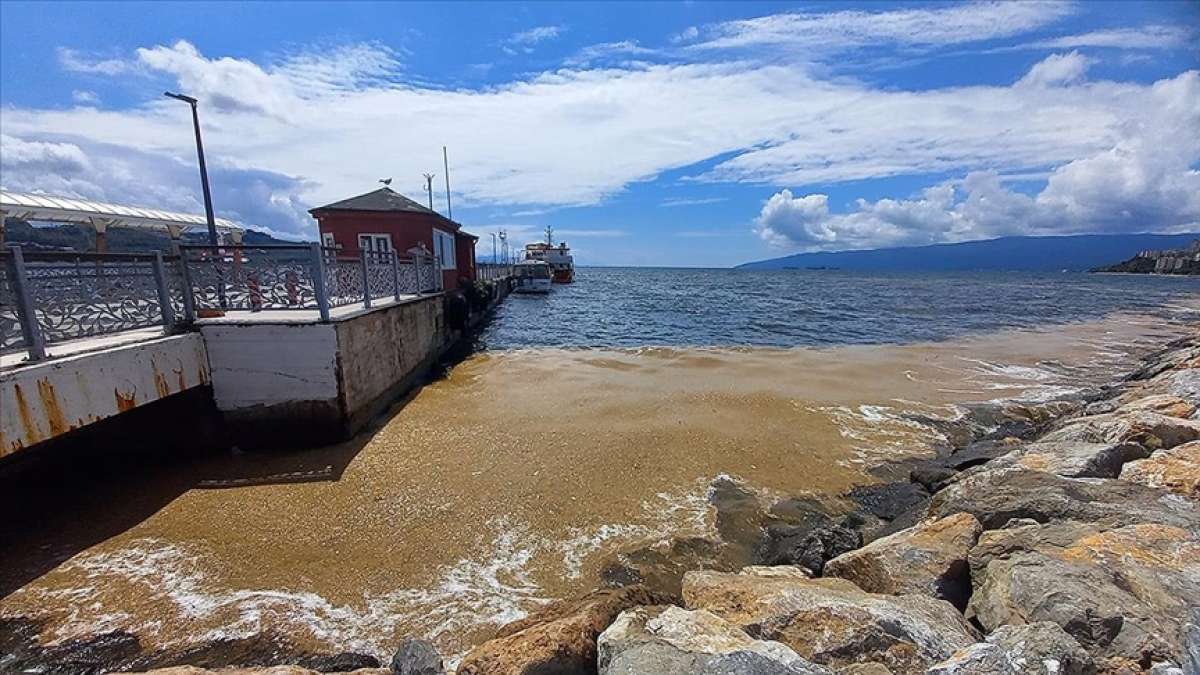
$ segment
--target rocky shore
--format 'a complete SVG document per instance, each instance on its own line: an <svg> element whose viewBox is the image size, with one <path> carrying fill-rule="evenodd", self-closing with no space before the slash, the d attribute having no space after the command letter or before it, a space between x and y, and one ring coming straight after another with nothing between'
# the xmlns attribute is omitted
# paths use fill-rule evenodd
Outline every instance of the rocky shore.
<svg viewBox="0 0 1200 675"><path fill-rule="evenodd" d="M958 420L915 420L938 427L947 440L936 456L878 468L882 483L856 488L839 499L792 498L764 505L756 494L732 478L720 477L711 486L718 538L678 538L623 552L607 562L600 589L580 598L558 602L507 626L466 655L456 669L459 675L632 674L875 675L939 674L1200 674L1200 335L1171 342L1121 382L1063 401L976 405ZM351 654L336 662L307 665L326 672L370 665L353 673L444 674L443 660L427 642L408 640L389 664L354 662ZM314 673L296 665L220 672ZM189 666L151 671L187 675L209 671Z"/></svg>

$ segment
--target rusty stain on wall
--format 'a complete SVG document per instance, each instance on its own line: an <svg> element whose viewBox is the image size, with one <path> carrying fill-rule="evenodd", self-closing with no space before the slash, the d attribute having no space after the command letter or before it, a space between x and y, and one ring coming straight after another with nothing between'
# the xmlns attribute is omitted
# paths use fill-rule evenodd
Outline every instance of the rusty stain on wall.
<svg viewBox="0 0 1200 675"><path fill-rule="evenodd" d="M136 399L136 388L127 394L123 394L119 389L114 388L114 393L118 412L124 412L132 409L137 406Z"/></svg>
<svg viewBox="0 0 1200 675"><path fill-rule="evenodd" d="M51 435L57 435L65 433L72 428L66 419L58 400L53 386L48 379L38 379L37 384L38 392L43 411L50 428Z"/></svg>
<svg viewBox="0 0 1200 675"><path fill-rule="evenodd" d="M151 365L155 387L158 398L164 398L170 394L169 386L163 374L158 369L156 364L152 361Z"/></svg>
<svg viewBox="0 0 1200 675"><path fill-rule="evenodd" d="M26 440L24 445L31 445L44 439L44 436L34 420L29 404L19 384L13 384L14 392L18 407L18 411L22 426L23 435Z"/></svg>

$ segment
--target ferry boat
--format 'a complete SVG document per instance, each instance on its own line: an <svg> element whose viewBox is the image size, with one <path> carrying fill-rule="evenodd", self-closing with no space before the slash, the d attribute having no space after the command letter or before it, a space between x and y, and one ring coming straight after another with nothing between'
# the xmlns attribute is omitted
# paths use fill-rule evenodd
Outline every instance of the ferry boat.
<svg viewBox="0 0 1200 675"><path fill-rule="evenodd" d="M546 227L546 241L527 244L525 248L525 260L544 261L549 265L552 272L552 282L557 283L572 283L574 279L574 269L573 258L565 241L555 246L552 239L553 232L552 228Z"/></svg>
<svg viewBox="0 0 1200 675"><path fill-rule="evenodd" d="M514 268L515 286L512 292L519 293L530 293L545 294L551 292L552 274L550 266L547 262L540 260L527 260L515 263Z"/></svg>

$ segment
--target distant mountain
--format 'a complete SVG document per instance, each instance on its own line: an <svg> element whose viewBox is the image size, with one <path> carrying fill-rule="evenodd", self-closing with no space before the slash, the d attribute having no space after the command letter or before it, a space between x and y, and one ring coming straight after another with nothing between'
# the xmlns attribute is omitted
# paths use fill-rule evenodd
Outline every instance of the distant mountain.
<svg viewBox="0 0 1200 675"><path fill-rule="evenodd" d="M1187 247L1199 234L1121 234L1117 235L1023 236L948 244L849 251L806 253L742 264L737 268L752 269L824 269L914 271L1020 270L1025 271L1085 271L1131 258L1140 251L1150 249L1178 249Z"/></svg>
<svg viewBox="0 0 1200 675"><path fill-rule="evenodd" d="M5 242L33 249L91 251L94 246L94 232L90 228L69 224L32 227L27 221L8 217L5 221ZM166 233L152 230L123 227L114 227L108 231L107 243L109 252L130 252L159 250L170 252L170 239ZM293 244L297 242L279 239L263 232L247 229L243 235L244 245ZM194 229L185 233L182 238L185 243L198 244L207 243L207 231Z"/></svg>

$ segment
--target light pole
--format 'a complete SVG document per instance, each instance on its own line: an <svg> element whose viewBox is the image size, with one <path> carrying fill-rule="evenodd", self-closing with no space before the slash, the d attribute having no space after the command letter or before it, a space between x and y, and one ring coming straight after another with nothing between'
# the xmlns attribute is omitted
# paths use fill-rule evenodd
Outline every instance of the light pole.
<svg viewBox="0 0 1200 675"><path fill-rule="evenodd" d="M163 92L167 97L185 102L191 106L202 186L209 237L209 244L216 248L219 244L207 173L197 109L197 99L179 93Z"/></svg>

